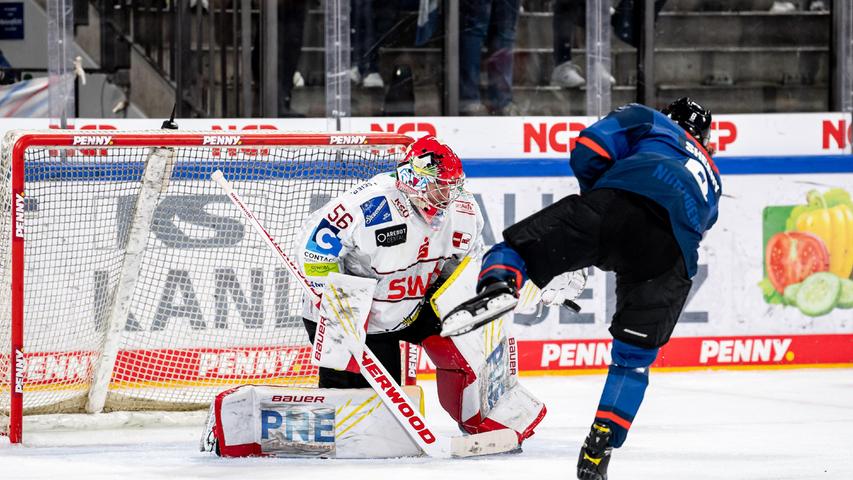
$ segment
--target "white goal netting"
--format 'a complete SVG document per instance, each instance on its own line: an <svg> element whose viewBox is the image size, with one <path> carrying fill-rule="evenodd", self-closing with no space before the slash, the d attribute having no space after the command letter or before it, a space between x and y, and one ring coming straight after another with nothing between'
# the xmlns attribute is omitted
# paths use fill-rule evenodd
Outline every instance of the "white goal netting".
<svg viewBox="0 0 853 480"><path fill-rule="evenodd" d="M0 431L8 431L13 392L23 386L23 414L156 409L194 409L206 406L215 394L232 385L270 383L309 387L316 383L316 372L307 355L310 347L301 321L301 289L209 176L218 168L287 253L305 217L332 197L374 175L394 168L409 138L395 135L231 135L220 132L171 134L160 132L67 135L44 132L33 137L10 134L4 143L0 179L2 214L0 221L0 279ZM22 295L23 349L14 349L14 295ZM15 277L14 239L23 238L23 284ZM15 189L12 165L23 165L23 192ZM20 138L31 139L29 148L13 147Z"/></svg>

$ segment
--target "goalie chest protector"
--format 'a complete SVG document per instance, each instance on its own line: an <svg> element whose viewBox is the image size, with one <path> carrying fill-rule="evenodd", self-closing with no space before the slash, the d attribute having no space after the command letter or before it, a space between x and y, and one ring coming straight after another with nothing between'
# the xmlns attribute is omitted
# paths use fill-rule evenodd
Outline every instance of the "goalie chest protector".
<svg viewBox="0 0 853 480"><path fill-rule="evenodd" d="M434 229L418 216L404 195L396 188L394 176L383 173L328 203L310 216L303 229L297 257L307 277L318 290L322 289L329 271L376 279L377 283L367 333L381 333L399 330L410 324L428 289L437 279L446 261L454 256L463 257L471 254L481 242L480 235L484 220L473 196L466 192L449 205L438 228ZM316 309L306 302L303 316L316 321ZM340 221L348 214L347 221Z"/></svg>

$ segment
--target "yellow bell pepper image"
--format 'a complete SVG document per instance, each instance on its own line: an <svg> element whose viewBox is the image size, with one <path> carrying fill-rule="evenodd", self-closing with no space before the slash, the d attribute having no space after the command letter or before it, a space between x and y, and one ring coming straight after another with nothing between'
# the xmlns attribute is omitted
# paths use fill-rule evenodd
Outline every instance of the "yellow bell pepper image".
<svg viewBox="0 0 853 480"><path fill-rule="evenodd" d="M853 211L847 204L840 204L830 208L821 208L805 212L799 215L796 220L796 230L811 233L822 239L829 250L830 264L830 271L841 278L849 278L853 267ZM817 200L823 203L823 196L816 192L812 192L821 197ZM810 191L810 202L815 199Z"/></svg>

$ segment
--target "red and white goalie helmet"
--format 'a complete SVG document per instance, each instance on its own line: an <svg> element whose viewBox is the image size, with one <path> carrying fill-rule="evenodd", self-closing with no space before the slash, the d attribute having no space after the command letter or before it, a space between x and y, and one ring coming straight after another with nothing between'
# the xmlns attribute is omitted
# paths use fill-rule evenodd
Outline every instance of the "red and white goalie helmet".
<svg viewBox="0 0 853 480"><path fill-rule="evenodd" d="M465 176L460 159L449 147L432 136L427 136L417 140L408 147L404 159L397 165L397 188L405 194L417 212L435 229L440 225L446 209L463 191Z"/></svg>

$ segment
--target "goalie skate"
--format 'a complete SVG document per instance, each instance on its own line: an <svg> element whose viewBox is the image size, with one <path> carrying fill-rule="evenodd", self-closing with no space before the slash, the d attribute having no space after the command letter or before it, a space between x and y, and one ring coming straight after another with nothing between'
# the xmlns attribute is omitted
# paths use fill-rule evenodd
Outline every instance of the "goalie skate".
<svg viewBox="0 0 853 480"><path fill-rule="evenodd" d="M441 336L444 337L460 335L466 333L494 320L515 308L518 302L515 289L504 282L496 282L489 285L478 295L454 308L442 321L442 327Z"/></svg>

